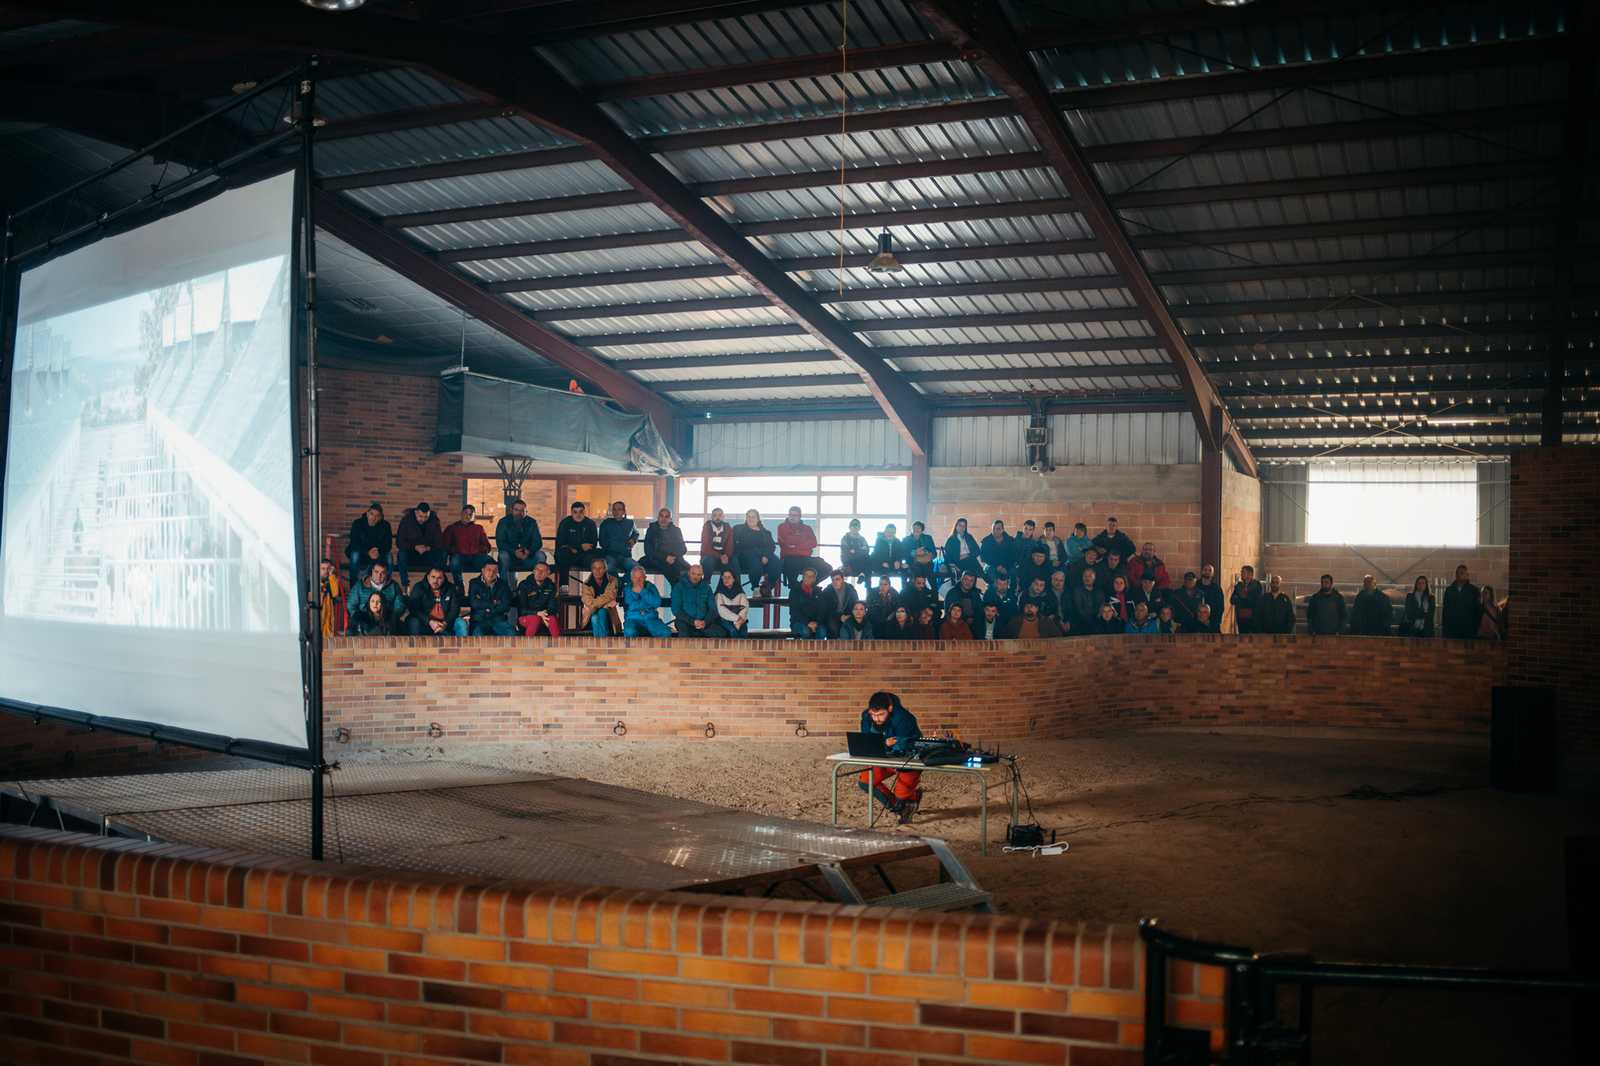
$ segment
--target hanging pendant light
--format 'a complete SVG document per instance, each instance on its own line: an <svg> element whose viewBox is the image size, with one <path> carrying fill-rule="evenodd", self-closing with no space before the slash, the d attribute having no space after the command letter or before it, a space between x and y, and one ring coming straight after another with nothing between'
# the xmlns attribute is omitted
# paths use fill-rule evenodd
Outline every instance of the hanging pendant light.
<svg viewBox="0 0 1600 1066"><path fill-rule="evenodd" d="M300 0L307 6L320 10L336 12L354 10L363 6L368 0Z"/></svg>
<svg viewBox="0 0 1600 1066"><path fill-rule="evenodd" d="M886 230L879 235L878 242L878 254L867 267L870 272L879 273L902 272L904 268L895 257L892 251L892 238L889 232Z"/></svg>

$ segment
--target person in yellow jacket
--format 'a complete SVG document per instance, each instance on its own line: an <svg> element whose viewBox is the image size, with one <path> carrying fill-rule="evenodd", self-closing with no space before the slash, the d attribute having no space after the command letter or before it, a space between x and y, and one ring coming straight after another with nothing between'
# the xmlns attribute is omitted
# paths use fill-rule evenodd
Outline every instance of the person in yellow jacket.
<svg viewBox="0 0 1600 1066"><path fill-rule="evenodd" d="M325 558L320 561L320 612L322 636L326 637L343 635L349 626L345 592L338 567L330 560Z"/></svg>

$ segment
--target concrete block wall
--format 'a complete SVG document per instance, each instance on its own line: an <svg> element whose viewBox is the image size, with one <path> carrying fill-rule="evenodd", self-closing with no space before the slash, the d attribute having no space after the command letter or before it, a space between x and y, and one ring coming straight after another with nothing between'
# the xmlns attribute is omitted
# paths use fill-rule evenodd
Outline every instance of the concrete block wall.
<svg viewBox="0 0 1600 1066"><path fill-rule="evenodd" d="M550 1066L652 1066L737 1063L766 1066L917 1066L965 1061L1026 1066L1139 1066L1143 1039L1144 957L1131 928L726 897L453 878L0 826L0 1009L6 1062L66 1064L111 1061L207 1066L534 1063ZM1220 1049L1225 975L1218 969L1175 964L1168 1009L1176 1023L1210 1031L1211 1047Z"/></svg>

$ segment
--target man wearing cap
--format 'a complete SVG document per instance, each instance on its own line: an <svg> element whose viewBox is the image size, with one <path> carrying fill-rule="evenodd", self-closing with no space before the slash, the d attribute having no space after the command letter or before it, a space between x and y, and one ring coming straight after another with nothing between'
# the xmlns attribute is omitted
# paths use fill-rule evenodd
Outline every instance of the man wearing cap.
<svg viewBox="0 0 1600 1066"><path fill-rule="evenodd" d="M1152 620L1158 616L1160 607L1167 601L1161 590L1157 588L1157 578L1149 571L1144 571L1138 582L1138 587L1129 592L1128 599L1130 607L1144 602Z"/></svg>
<svg viewBox="0 0 1600 1066"><path fill-rule="evenodd" d="M396 536L396 573L401 586L408 586L410 568L414 566L424 573L431 567L445 568L448 563L444 549L445 542L441 521L432 513L430 504L424 501L420 503L400 521Z"/></svg>

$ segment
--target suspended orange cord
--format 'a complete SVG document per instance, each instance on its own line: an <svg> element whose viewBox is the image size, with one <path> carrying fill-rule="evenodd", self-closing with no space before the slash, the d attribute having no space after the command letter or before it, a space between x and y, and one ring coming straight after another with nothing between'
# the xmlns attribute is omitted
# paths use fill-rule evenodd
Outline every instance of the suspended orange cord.
<svg viewBox="0 0 1600 1066"><path fill-rule="evenodd" d="M848 93L847 70L848 0L842 0L841 63L841 116L839 205L840 225L839 248L839 292L843 295L845 276L845 141L847 117L847 101Z"/></svg>

